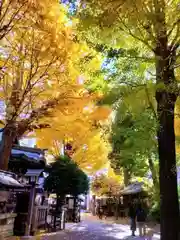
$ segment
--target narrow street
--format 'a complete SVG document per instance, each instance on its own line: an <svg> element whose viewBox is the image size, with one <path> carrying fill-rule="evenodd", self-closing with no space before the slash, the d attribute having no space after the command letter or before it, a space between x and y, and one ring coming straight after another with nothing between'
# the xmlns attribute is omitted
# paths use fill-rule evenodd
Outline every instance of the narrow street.
<svg viewBox="0 0 180 240"><path fill-rule="evenodd" d="M138 240L143 239L145 238L135 237L131 237L131 233L128 225L117 224L107 223L93 219L86 218L81 222L82 223L69 225L67 224L65 232L51 233L42 238L44 240L51 240L49 239L56 240L56 239L61 240L110 240L133 240L131 239ZM152 240L159 240L160 238L159 234L154 234Z"/></svg>

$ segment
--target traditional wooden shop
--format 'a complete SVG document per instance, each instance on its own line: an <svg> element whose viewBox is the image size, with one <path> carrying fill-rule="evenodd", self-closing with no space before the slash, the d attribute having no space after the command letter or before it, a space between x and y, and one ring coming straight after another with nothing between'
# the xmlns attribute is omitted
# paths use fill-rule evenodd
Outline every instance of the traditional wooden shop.
<svg viewBox="0 0 180 240"><path fill-rule="evenodd" d="M7 216L10 216L8 210L12 214L14 220L10 222L14 222L14 235L22 236L28 233L29 234L36 231L38 227L46 224L47 220L48 205L46 201L45 202L46 194L43 188L44 173L44 169L46 165L45 150L37 148L30 147L20 146L19 142L16 138L11 151L11 155L9 161L8 168L9 172L0 172L4 180L6 174L6 178L11 179L12 186L9 186L2 183L1 186L1 193L2 197L0 203L5 213L0 213L0 220L2 217L2 223L5 224L4 218L4 214ZM13 203L9 204L10 198ZM3 193L5 187L6 193ZM12 228L10 235L12 235ZM3 130L1 129L1 135Z"/></svg>
<svg viewBox="0 0 180 240"><path fill-rule="evenodd" d="M48 205L46 201L45 202L46 194L43 188L43 181L45 177L44 174L44 170L46 163L45 154L45 150L37 148L33 148L16 145L14 145L12 149L9 164L9 169L17 174L19 182L24 185L24 189L20 192L19 190L16 195L17 199L16 210L17 215L15 219L14 226L14 235L20 236L32 234L37 230L37 228L43 225L46 225L47 219L48 209Z"/></svg>
<svg viewBox="0 0 180 240"><path fill-rule="evenodd" d="M128 213L129 205L132 201L140 202L144 201L143 202L147 200L148 195L144 187L144 183L142 182L135 182L127 186L122 190L120 194L119 209L119 215L122 217L128 217Z"/></svg>
<svg viewBox="0 0 180 240"><path fill-rule="evenodd" d="M10 172L4 171L0 171L0 222L1 236L7 237L13 235L14 223L14 221L17 216L15 209L16 207L16 195L15 190L18 191L25 188L22 184L17 181L17 178L15 174Z"/></svg>

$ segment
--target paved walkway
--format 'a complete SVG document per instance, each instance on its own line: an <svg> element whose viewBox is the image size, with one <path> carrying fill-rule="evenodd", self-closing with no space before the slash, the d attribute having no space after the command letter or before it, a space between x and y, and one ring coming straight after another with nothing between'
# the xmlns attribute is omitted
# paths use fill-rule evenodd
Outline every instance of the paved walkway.
<svg viewBox="0 0 180 240"><path fill-rule="evenodd" d="M128 225L106 223L93 219L89 218L85 218L81 223L77 224L67 224L66 226L66 230L65 232L61 232L51 233L45 236L41 237L41 239L46 240L46 239L51 240L103 240L138 240L143 239L145 238L135 237L130 237L131 233ZM152 240L159 240L160 238L159 234L154 234Z"/></svg>

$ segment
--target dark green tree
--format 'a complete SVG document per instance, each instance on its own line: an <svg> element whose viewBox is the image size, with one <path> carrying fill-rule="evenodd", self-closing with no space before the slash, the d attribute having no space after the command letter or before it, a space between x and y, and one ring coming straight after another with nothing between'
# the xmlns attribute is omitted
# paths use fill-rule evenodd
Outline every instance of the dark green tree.
<svg viewBox="0 0 180 240"><path fill-rule="evenodd" d="M87 176L78 166L72 159L65 155L66 156L61 156L57 157L55 162L52 163L50 168L48 170L49 175L46 179L44 185L45 190L52 193L55 193L57 197L56 212L57 214L61 213L61 209L65 198L65 196L69 194L74 196L76 199L79 194L85 194L88 192L89 186L89 181ZM54 224L56 224L56 220L54 220Z"/></svg>
<svg viewBox="0 0 180 240"><path fill-rule="evenodd" d="M152 171L151 172L154 186L157 191L158 185L158 175L155 166L155 162L157 158L157 144L155 126L156 128L156 122L153 118L152 111L148 109L144 109L140 112L135 112L123 103L121 103L117 109L115 117L112 123L111 128L109 140L112 146L112 151L109 155L111 165L116 171L118 174L118 171L124 174L124 184L128 185L132 177L138 177L136 176L144 177L148 170Z"/></svg>

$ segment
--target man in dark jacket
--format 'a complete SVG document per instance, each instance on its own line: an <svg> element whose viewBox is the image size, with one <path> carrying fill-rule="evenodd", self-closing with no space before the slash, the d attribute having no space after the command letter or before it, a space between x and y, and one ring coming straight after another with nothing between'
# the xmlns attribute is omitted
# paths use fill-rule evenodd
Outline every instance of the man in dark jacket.
<svg viewBox="0 0 180 240"><path fill-rule="evenodd" d="M99 204L98 209L98 215L99 219L102 219L103 217L103 210L101 206Z"/></svg>
<svg viewBox="0 0 180 240"><path fill-rule="evenodd" d="M137 220L139 231L139 236L141 237L146 235L146 224L145 226L146 220L146 216L147 218L145 210L142 208L141 204L138 204L138 206L136 212Z"/></svg>
<svg viewBox="0 0 180 240"><path fill-rule="evenodd" d="M132 236L135 236L136 226L136 207L134 202L133 201L130 205L129 209L129 213L128 213L130 220L130 227L132 232Z"/></svg>

